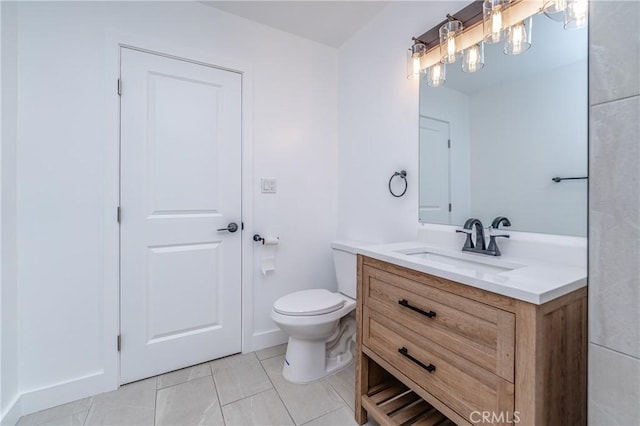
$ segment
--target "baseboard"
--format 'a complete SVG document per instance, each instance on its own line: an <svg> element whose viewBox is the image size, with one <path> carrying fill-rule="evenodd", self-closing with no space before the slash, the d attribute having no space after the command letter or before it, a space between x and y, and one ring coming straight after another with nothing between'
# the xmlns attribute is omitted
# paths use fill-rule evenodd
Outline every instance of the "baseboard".
<svg viewBox="0 0 640 426"><path fill-rule="evenodd" d="M21 400L21 396L17 395L14 399L9 405L7 409L2 413L0 413L0 425L5 426L14 426L18 421L22 415Z"/></svg>
<svg viewBox="0 0 640 426"><path fill-rule="evenodd" d="M252 351L256 351L285 343L288 341L288 336L283 332L279 329L276 329L267 331L253 334L252 343Z"/></svg>
<svg viewBox="0 0 640 426"><path fill-rule="evenodd" d="M118 386L108 379L103 371L94 373L50 386L24 392L20 397L21 415L25 415L91 396L108 391L116 390Z"/></svg>

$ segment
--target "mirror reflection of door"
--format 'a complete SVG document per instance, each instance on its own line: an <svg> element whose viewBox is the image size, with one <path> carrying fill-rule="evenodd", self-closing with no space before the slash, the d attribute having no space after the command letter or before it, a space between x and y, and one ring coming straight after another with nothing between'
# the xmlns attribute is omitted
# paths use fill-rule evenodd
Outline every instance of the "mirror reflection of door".
<svg viewBox="0 0 640 426"><path fill-rule="evenodd" d="M420 157L419 218L420 222L441 223L449 223L450 217L450 128L449 122L420 115L419 134L420 146L419 153Z"/></svg>

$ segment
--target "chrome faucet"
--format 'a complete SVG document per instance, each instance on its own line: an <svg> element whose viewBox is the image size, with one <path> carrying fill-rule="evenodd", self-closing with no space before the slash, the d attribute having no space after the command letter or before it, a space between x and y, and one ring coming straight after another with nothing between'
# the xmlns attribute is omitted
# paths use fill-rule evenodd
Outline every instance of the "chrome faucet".
<svg viewBox="0 0 640 426"><path fill-rule="evenodd" d="M489 236L490 240L489 245L487 248L485 237L484 228L482 222L476 218L470 218L465 223L462 229L455 230L459 233L465 233L467 236L462 251L470 252L494 256L500 256L501 254L500 250L496 242L496 238L504 237L509 239L509 235L505 234L494 234L490 232ZM512 226L508 218L500 216L495 218L489 230L498 229L501 223L505 226ZM475 244L471 237L475 227Z"/></svg>

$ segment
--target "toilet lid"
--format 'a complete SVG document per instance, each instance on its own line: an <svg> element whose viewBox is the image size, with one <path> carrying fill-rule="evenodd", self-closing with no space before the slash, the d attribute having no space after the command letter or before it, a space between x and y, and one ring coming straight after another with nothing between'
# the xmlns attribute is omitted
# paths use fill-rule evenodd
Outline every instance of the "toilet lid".
<svg viewBox="0 0 640 426"><path fill-rule="evenodd" d="M291 293L280 298L274 303L273 307L276 312L285 315L291 315L306 316L326 314L337 310L345 304L345 299L337 294L324 289L312 289Z"/></svg>

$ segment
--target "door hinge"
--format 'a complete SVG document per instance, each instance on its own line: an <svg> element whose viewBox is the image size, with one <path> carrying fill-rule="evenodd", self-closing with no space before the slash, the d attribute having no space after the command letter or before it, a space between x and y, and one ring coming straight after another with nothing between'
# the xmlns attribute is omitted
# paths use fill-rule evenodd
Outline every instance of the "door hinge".
<svg viewBox="0 0 640 426"><path fill-rule="evenodd" d="M453 211L452 210L452 203L449 203L448 208L449 212Z"/></svg>
<svg viewBox="0 0 640 426"><path fill-rule="evenodd" d="M117 93L120 97L122 94L122 81L119 77L117 80Z"/></svg>
<svg viewBox="0 0 640 426"><path fill-rule="evenodd" d="M117 338L117 351L120 352L121 350L121 335L118 335Z"/></svg>
<svg viewBox="0 0 640 426"><path fill-rule="evenodd" d="M241 222L241 230L244 230L244 224L245 223Z"/></svg>
<svg viewBox="0 0 640 426"><path fill-rule="evenodd" d="M451 141L449 138L448 143L448 148L451 148Z"/></svg>
<svg viewBox="0 0 640 426"><path fill-rule="evenodd" d="M121 221L121 208L119 205L117 208L117 222L120 223Z"/></svg>

